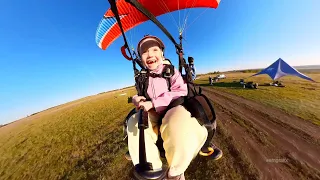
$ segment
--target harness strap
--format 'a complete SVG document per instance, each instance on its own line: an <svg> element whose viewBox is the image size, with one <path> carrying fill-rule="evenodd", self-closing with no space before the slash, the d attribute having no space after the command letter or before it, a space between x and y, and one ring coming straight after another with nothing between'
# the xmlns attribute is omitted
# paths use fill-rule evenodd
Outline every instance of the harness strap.
<svg viewBox="0 0 320 180"><path fill-rule="evenodd" d="M174 66L172 65L165 65L165 68L163 73L162 74L163 77L167 80L168 90L171 91L171 77L173 76L174 72Z"/></svg>
<svg viewBox="0 0 320 180"><path fill-rule="evenodd" d="M203 146L204 147L210 147L210 143L214 135L215 131L215 127L212 127L215 125L216 117L215 112L212 106L212 105L207 97L201 93L201 88L199 88L199 95L204 98L204 99L209 107L209 111L211 111L212 117L208 117L207 113L206 115L206 110L201 107L200 109L201 117L206 117L202 120L204 121L204 125L206 128L208 132L208 136L206 141Z"/></svg>
<svg viewBox="0 0 320 180"><path fill-rule="evenodd" d="M147 75L148 77L152 77L154 78L158 77L159 78L165 78L167 82L168 90L171 91L171 77L173 76L174 72L174 67L175 66L171 65L166 64L163 70L162 74L157 74L148 72ZM148 86L147 84L146 87Z"/></svg>
<svg viewBox="0 0 320 180"><path fill-rule="evenodd" d="M147 92L149 82L148 79L148 71L144 70L141 70L139 74L136 76L135 77L136 84L136 88L138 92L139 97L140 96L144 96L147 100L150 100L150 98Z"/></svg>
<svg viewBox="0 0 320 180"><path fill-rule="evenodd" d="M171 79L170 78L166 78L168 87L168 90L171 91Z"/></svg>

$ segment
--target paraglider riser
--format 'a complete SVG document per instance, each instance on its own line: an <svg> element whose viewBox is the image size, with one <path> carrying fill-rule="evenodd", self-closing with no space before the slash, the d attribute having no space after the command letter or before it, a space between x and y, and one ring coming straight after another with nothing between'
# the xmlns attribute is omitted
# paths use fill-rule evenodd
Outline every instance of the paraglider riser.
<svg viewBox="0 0 320 180"><path fill-rule="evenodd" d="M145 144L144 129L148 128L148 117L147 112L144 112L142 108L139 111L138 130L139 128L139 164L135 165L133 176L138 180L151 179L157 179L159 180L164 178L166 174L166 170L162 169L157 171L154 170L152 164L146 160L146 151Z"/></svg>

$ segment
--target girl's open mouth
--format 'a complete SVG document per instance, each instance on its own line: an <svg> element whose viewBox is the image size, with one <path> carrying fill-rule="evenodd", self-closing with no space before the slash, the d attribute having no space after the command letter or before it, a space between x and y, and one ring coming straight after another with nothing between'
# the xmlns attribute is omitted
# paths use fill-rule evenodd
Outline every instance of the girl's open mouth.
<svg viewBox="0 0 320 180"><path fill-rule="evenodd" d="M148 60L147 63L149 65L157 62L157 60Z"/></svg>

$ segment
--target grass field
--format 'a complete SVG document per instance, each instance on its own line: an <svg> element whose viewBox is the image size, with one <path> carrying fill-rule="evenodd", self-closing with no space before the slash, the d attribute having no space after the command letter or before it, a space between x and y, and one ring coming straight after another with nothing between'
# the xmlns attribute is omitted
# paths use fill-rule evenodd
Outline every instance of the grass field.
<svg viewBox="0 0 320 180"><path fill-rule="evenodd" d="M316 124L320 125L320 73L313 72L311 73L305 73L310 77L318 83L308 81L297 77L289 76L283 77L279 80L287 87L263 86L264 83L268 83L272 82L271 78L266 75L261 75L253 77L249 77L254 73L232 73L226 74L227 78L215 83L212 88L216 88L220 90L226 91L249 99L254 100L273 107L279 108L289 113L310 121ZM239 80L241 79L245 79L245 82L253 81L259 84L258 89L244 89L242 85L240 85ZM201 84L205 86L208 85L208 76L207 74L194 82Z"/></svg>
<svg viewBox="0 0 320 180"><path fill-rule="evenodd" d="M120 158L117 159L118 151L125 152L124 145L116 142L122 140L122 125L121 123L133 105L127 103L127 97L134 94L136 90L132 89L100 94L96 96L88 97L53 108L34 115L0 128L0 152L1 156L0 163L0 179L70 179L68 178L77 179L87 177L87 173L104 174L95 172L100 169L94 169L90 170L81 168L85 164L89 167L95 167L98 160L96 161L87 161L87 159L93 156L94 152L103 146L105 151L107 151L103 157L108 159L103 162L108 162L103 169L105 173L112 170L112 164L122 165L117 162ZM119 96L124 92L128 94L124 96Z"/></svg>

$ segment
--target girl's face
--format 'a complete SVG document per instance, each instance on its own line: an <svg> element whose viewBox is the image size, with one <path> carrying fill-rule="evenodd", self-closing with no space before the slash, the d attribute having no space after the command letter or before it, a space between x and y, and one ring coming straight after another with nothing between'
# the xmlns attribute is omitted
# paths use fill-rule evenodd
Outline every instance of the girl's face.
<svg viewBox="0 0 320 180"><path fill-rule="evenodd" d="M141 53L141 58L144 65L146 67L150 70L155 70L158 66L159 65L163 63L163 59L164 59L163 55L163 51L157 46L152 46L148 48Z"/></svg>

